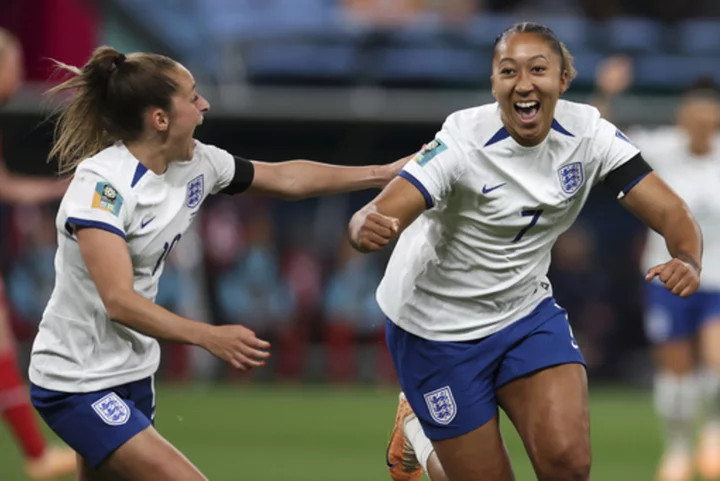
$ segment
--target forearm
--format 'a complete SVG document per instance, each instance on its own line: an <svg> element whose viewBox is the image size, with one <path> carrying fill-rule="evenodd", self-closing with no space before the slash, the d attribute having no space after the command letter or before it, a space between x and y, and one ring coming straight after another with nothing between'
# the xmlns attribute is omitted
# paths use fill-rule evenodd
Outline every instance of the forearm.
<svg viewBox="0 0 720 481"><path fill-rule="evenodd" d="M671 256L690 264L699 272L702 266L702 255L703 247L702 234L699 226L686 205L683 203L669 210L663 218L663 221L656 230L665 238L667 248Z"/></svg>
<svg viewBox="0 0 720 481"><path fill-rule="evenodd" d="M106 300L105 304L109 315L112 320L143 334L161 340L194 345L203 345L208 325L176 315L133 291L117 293L113 298Z"/></svg>
<svg viewBox="0 0 720 481"><path fill-rule="evenodd" d="M297 199L335 194L372 188L381 188L388 180L379 166L354 167L338 166L303 160L283 162L280 168L280 175L286 184L287 197Z"/></svg>

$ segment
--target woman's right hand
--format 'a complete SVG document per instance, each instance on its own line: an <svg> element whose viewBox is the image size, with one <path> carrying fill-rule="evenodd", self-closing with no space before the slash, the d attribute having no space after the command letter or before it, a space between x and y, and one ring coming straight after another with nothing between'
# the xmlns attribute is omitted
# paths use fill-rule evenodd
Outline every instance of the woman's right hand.
<svg viewBox="0 0 720 481"><path fill-rule="evenodd" d="M363 253L375 252L381 250L399 235L399 221L398 219L380 214L374 206L369 206L354 215L349 228L349 235L351 243L355 249Z"/></svg>
<svg viewBox="0 0 720 481"><path fill-rule="evenodd" d="M256 337L253 331L241 325L225 325L221 326L210 326L200 346L217 357L227 362L235 368L244 371L265 365L265 360L271 356L267 349L271 348L269 343Z"/></svg>

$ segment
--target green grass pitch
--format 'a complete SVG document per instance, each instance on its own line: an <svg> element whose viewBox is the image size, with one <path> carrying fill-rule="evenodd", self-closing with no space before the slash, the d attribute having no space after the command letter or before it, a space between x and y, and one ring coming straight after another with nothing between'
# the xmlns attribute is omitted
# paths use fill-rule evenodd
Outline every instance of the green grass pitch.
<svg viewBox="0 0 720 481"><path fill-rule="evenodd" d="M387 389L310 387L269 387L265 385L243 385L232 387L193 386L184 387L160 387L158 394L157 428L213 481L374 481L389 480L384 465L384 451L395 413L397 393ZM653 479L655 465L661 447L658 429L649 392L599 387L591 390L591 405L594 466L592 479L596 481L641 481ZM21 459L6 430L0 427L0 481L20 481L24 479L20 466ZM507 419L502 418L508 446L512 456L518 481L535 479L523 449Z"/></svg>

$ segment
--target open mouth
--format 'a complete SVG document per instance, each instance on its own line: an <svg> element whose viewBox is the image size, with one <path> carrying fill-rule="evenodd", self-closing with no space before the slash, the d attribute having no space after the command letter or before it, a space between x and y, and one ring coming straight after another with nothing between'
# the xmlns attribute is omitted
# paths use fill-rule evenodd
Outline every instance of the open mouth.
<svg viewBox="0 0 720 481"><path fill-rule="evenodd" d="M540 108L540 102L536 101L524 101L520 102L514 102L514 108L518 115L519 120L524 124L530 124L534 123L538 116Z"/></svg>

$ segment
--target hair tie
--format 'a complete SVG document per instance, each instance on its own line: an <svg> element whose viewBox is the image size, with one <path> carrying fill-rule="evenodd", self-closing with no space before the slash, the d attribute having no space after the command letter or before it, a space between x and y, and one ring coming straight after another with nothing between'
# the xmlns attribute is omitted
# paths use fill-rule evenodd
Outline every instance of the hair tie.
<svg viewBox="0 0 720 481"><path fill-rule="evenodd" d="M116 68L119 68L125 63L126 59L126 55L121 53L114 59L114 61L113 62Z"/></svg>

